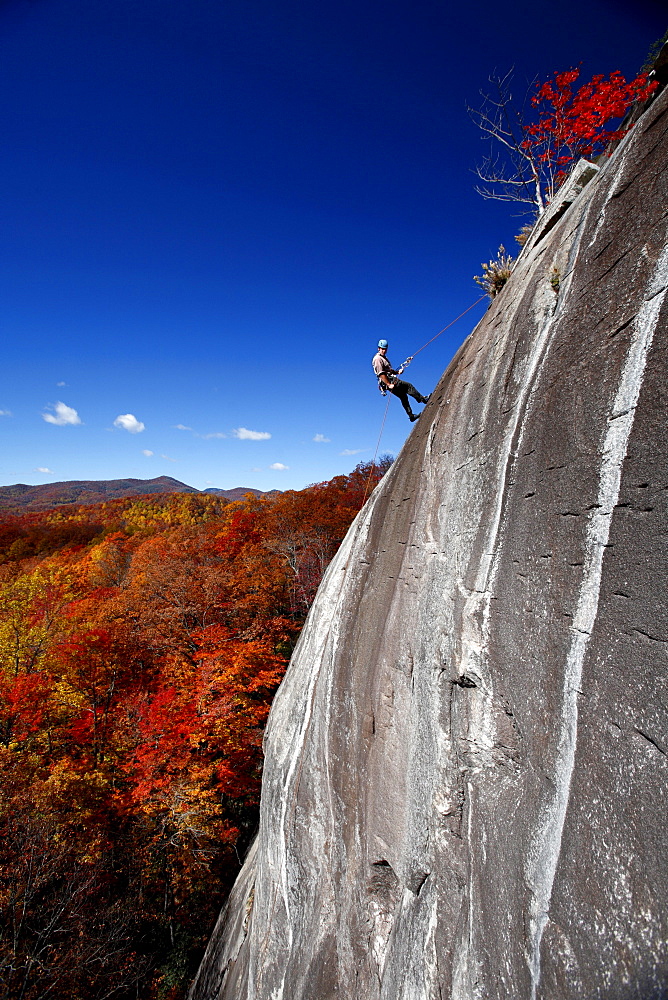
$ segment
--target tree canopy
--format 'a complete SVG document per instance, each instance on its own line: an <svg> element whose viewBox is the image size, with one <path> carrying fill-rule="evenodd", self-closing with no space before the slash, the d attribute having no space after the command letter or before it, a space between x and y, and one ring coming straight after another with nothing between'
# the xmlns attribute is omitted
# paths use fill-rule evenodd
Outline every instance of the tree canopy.
<svg viewBox="0 0 668 1000"><path fill-rule="evenodd" d="M324 571L361 506L369 478L376 483L392 461L388 457L375 466L360 464L351 474L267 499L251 496L233 503L206 495L177 494L141 497L4 518L0 529L0 977L7 995L33 1000L62 995L74 1000L100 1000L108 996L162 1000L181 998L256 825L262 762L262 734L272 699Z"/></svg>

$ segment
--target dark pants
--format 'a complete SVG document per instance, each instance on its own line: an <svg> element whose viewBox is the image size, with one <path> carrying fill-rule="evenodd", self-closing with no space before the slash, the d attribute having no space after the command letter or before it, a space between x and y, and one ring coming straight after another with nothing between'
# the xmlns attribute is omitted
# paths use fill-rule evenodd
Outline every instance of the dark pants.
<svg viewBox="0 0 668 1000"><path fill-rule="evenodd" d="M397 380L390 390L393 394L399 398L405 411L409 417L413 415L411 407L408 398L409 395L418 402L424 402L424 397L412 384L402 380Z"/></svg>

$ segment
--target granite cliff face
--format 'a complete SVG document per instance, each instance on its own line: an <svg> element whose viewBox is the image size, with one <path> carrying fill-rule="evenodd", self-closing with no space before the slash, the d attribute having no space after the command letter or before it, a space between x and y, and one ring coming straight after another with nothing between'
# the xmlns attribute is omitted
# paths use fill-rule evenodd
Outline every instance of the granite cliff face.
<svg viewBox="0 0 668 1000"><path fill-rule="evenodd" d="M581 192L577 182L525 248L508 284L452 362L399 457L356 521L328 571L275 704L268 727L260 834L217 927L191 994L192 1000L490 1000L659 999L668 996L668 685L666 396L668 300L668 95L665 91Z"/></svg>

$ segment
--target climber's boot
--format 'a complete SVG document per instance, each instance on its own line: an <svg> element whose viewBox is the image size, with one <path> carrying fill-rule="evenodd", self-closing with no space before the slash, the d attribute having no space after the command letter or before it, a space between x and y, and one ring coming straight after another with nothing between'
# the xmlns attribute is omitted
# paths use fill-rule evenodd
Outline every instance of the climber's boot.
<svg viewBox="0 0 668 1000"><path fill-rule="evenodd" d="M431 398L431 394L427 395L429 396L421 396L420 400L419 401L423 404L427 404Z"/></svg>
<svg viewBox="0 0 668 1000"><path fill-rule="evenodd" d="M419 414L415 414L411 412L409 415L409 419L413 422L419 419Z"/></svg>

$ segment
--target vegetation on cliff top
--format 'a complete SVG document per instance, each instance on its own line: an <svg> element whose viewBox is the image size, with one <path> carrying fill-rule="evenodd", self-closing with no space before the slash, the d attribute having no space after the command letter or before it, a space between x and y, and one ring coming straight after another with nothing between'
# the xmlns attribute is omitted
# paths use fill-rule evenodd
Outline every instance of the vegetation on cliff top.
<svg viewBox="0 0 668 1000"><path fill-rule="evenodd" d="M597 157L615 140L623 137L632 126L619 124L630 105L646 101L659 85L642 72L629 83L619 71L595 75L589 82L573 89L581 74L578 68L555 74L544 82L536 84L534 94L520 107L516 107L511 90L512 71L503 77L491 77L492 93L484 94L480 109L469 109L471 116L490 143L490 150L476 171L481 183L476 189L484 198L526 204L538 215L542 214L566 176L571 165L581 157Z"/></svg>
<svg viewBox="0 0 668 1000"><path fill-rule="evenodd" d="M469 109L469 113L492 146L476 172L483 185L475 189L485 198L530 205L536 217L540 217L567 176L571 166L582 157L599 157L613 141L623 138L633 125L618 124L630 106L647 100L658 87L657 81L650 82L645 71L628 83L619 71L612 72L607 80L603 74L595 75L589 83L572 89L580 74L579 69L570 69L536 85L527 110L525 101L522 109L515 106L511 90L512 71L502 77L495 76L490 79L494 93L484 94L481 109ZM510 278L514 261L501 245L496 257L481 265L482 273L473 279L493 300ZM523 247L533 227L525 224L516 238Z"/></svg>

